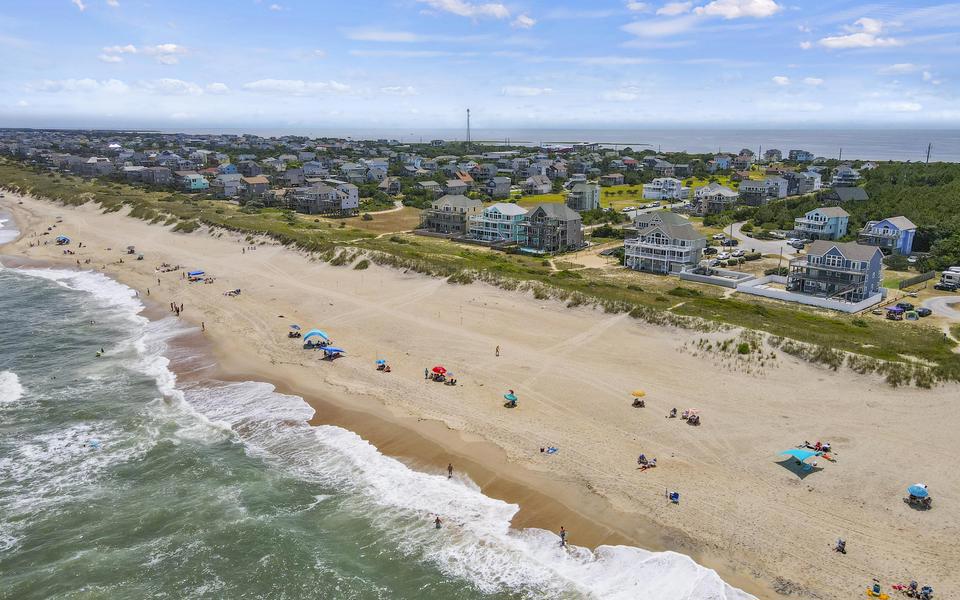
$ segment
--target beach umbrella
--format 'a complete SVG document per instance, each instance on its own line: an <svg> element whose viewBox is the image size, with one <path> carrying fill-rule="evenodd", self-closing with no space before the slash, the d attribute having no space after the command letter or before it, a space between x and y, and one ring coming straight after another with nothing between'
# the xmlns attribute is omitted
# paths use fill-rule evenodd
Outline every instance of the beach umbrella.
<svg viewBox="0 0 960 600"><path fill-rule="evenodd" d="M386 364L386 361L382 359L375 360L377 365L381 365Z"/></svg>
<svg viewBox="0 0 960 600"><path fill-rule="evenodd" d="M300 331L301 329L302 328L298 325L296 324L292 324L291 323L290 328L295 331Z"/></svg>
<svg viewBox="0 0 960 600"><path fill-rule="evenodd" d="M634 390L632 393L633 396L639 398L643 397L646 395L645 391L641 390Z"/></svg>
<svg viewBox="0 0 960 600"><path fill-rule="evenodd" d="M926 498L929 494L929 493L924 484L919 483L911 486L907 488L909 494L918 498Z"/></svg>
<svg viewBox="0 0 960 600"><path fill-rule="evenodd" d="M323 351L328 354L337 353L345 354L345 351L343 349L334 347L327 347L323 349Z"/></svg>
<svg viewBox="0 0 960 600"><path fill-rule="evenodd" d="M509 401L512 402L516 402L518 398L515 394L511 393L506 393L508 394L504 394L504 398Z"/></svg>
<svg viewBox="0 0 960 600"><path fill-rule="evenodd" d="M441 365L437 365L432 368L432 372L436 374L445 374L447 371L447 369Z"/></svg>
<svg viewBox="0 0 960 600"><path fill-rule="evenodd" d="M316 329L312 329L303 336L303 338L305 341L313 337L319 336L326 341L329 341L329 336L323 331Z"/></svg>

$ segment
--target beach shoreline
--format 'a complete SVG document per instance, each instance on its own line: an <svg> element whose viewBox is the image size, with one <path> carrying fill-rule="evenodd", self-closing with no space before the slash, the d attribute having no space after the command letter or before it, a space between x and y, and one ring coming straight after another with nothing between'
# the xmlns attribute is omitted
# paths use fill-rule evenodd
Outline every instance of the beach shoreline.
<svg viewBox="0 0 960 600"><path fill-rule="evenodd" d="M499 398L501 381L485 379L486 369L472 369L470 359L478 345L489 343L487 338L479 340L471 333L465 340L473 345L464 351L465 356L456 358L458 376L468 381L454 390L437 390L438 386L419 381L413 365L429 366L424 345L417 344L412 336L420 328L430 330L422 315L433 296L445 296L474 292L485 301L483 312L495 301L507 304L510 309L523 306L526 321L538 311L549 310L553 324L573 325L578 319L589 323L584 329L595 336L608 331L630 336L632 343L641 337L650 339L652 357L672 350L677 350L677 362L684 362L686 369L690 367L689 357L681 354L675 337L690 341L698 336L688 332L665 331L582 309L565 309L560 304L535 301L515 294L478 285L469 291L421 276L384 271L378 267L362 273L314 264L302 254L268 245L261 246L250 254L269 253L271 259L256 267L258 275L277 277L278 284L290 274L278 268L279 263L291 261L325 278L316 280L318 287L330 293L323 296L329 306L337 305L338 316L328 327L338 330L338 321L348 322L359 309L338 306L351 294L342 290L355 288L357 296L365 301L364 316L377 315L376 303L365 297L377 277L389 281L393 299L407 295L411 304L404 308L412 321L401 331L395 333L381 329L375 334L368 334L368 341L361 346L369 354L382 352L378 347L402 338L412 345L410 358L398 359L399 366L392 374L366 373L354 368L343 374L331 375L339 370L340 363L318 365L328 373L319 379L310 376L313 369L319 369L313 361L305 361L303 351L278 351L275 339L238 349L237 338L246 344L252 341L238 332L238 325L228 326L230 319L243 319L264 338L269 330L279 335L293 318L289 313L300 311L296 318L305 317L315 318L324 310L299 308L294 300L305 288L299 286L289 292L271 291L272 285L260 280L255 285L253 294L261 296L256 306L248 305L244 295L239 303L220 295L221 288L232 288L231 284L215 285L217 293L212 294L200 287L187 288L183 283L166 277L153 297L144 296L152 281L146 274L162 255L184 256L162 248L173 240L189 240L194 247L183 250L189 252L198 248L217 250L203 260L216 265L216 269L207 268L220 278L230 280L227 267L239 258L215 258L230 242L202 234L186 236L117 215L101 215L92 207L64 208L42 201L26 199L23 206L9 206L23 234L19 241L0 248L0 252L46 264L70 267L74 257L55 254L49 246L24 248L28 233L49 222L53 214L64 214L63 229L77 228L78 240L98 240L94 248L86 247L92 266L141 292L141 298L153 304L144 314L153 318L167 314L162 307L168 297L188 302L183 317L194 325L207 324L207 334L192 334L178 343L195 344L198 349L213 356L216 367L199 375L205 378L230 381L263 381L274 385L279 392L303 397L317 412L312 424L330 424L350 429L377 446L384 454L399 458L414 469L440 473L448 460L452 460L458 472L464 472L489 496L519 504L521 508L513 523L514 527L537 527L554 531L562 524L572 532L571 543L591 547L603 544L632 544L651 550L674 550L689 555L702 564L714 569L730 584L760 597L772 597L775 577L780 575L801 590L812 590L822 597L841 597L840 591L819 589L817 574L804 574L805 570L784 568L782 574L776 566L788 563L790 551L765 563L759 563L756 556L738 554L737 548L750 549L758 540L750 539L748 531L743 534L744 539L724 541L722 536L695 536L701 520L705 530L712 527L722 531L716 515L682 513L686 519L697 522L691 528L672 527L669 514L659 509L650 509L656 502L644 496L644 504L631 511L622 509L638 499L634 489L618 489L616 483L634 468L624 469L622 475L592 477L601 460L584 467L572 464L573 470L556 466L543 456L524 457L518 450L514 432L502 433L492 428L499 427L509 430L510 426L501 422L504 409L498 406L488 409L476 409L478 416L489 420L482 426L491 428L489 436L471 429L468 422L458 423L456 415L446 410L441 414L431 415L431 402L422 404L386 396L392 392L401 394L418 389L426 389L434 406L444 392L464 392L455 399L465 404L483 396ZM660 439L651 440L651 445L659 449L662 466L650 474L655 476L671 468L667 454L679 456L686 471L671 478L695 477L705 470L722 469L723 465L697 465L699 457L694 450L699 443L687 429L669 435L677 439L675 447ZM549 416L537 415L538 421L531 421L537 440L527 440L528 452L560 435L567 442L560 445L562 458L580 445L594 444L585 432L561 432ZM114 263L120 257L119 248L125 247L124 236L149 241L146 264ZM532 364L560 352L554 349L557 344L549 343L543 351L526 350L515 360ZM457 335L458 326L449 315L438 312L435 321L430 313L426 321L443 322L443 335ZM670 391L681 394L685 383L702 395L710 386L681 378L669 387ZM538 342L535 338L512 339L510 332L501 329L498 333L511 342L504 345L509 353L513 348ZM805 369L807 374L827 380L826 387L838 381L839 375L832 375L798 363L793 367ZM563 412L570 409L565 405L550 406L528 389L521 388L522 406L526 407L525 401L528 395L550 408ZM725 506L737 500L726 489L715 489L717 503ZM777 379L772 388L784 382L784 368L780 367L758 376ZM736 380L751 381L752 375L727 373L723 385L736 385ZM384 391L373 382L399 379L402 371L403 383ZM282 316L251 316L250 311L268 311L283 305ZM171 365L183 379L199 376L183 365ZM613 387L605 388L598 382L590 382L600 396L610 395ZM624 443L611 439L612 455L621 456ZM564 384L537 381L545 387L552 385L551 392L559 394ZM390 319L402 317L397 310L388 306L382 309ZM336 339L349 346L354 340L350 336L333 333ZM755 554L770 553L770 543L768 539L763 547L752 548ZM861 569L865 573L878 567L872 556L871 561ZM866 378L848 377L855 384L865 384ZM460 305L460 324L464 322L465 303ZM223 310L222 305L232 302L240 307ZM640 335L619 333L628 329L640 330ZM551 371L539 376L535 372L532 380L542 377L551 378ZM427 331L424 335L436 341L438 334ZM873 518L873 511L864 511L865 520ZM129 231L118 228L116 224L129 224ZM731 423L718 421L717 427L729 427ZM238 274L234 281L252 281ZM698 404L706 406L696 394L691 394ZM648 416L660 418L659 408ZM493 389L489 392L477 389L486 385ZM677 373L668 373L669 380L677 379ZM581 414L571 414L567 418L584 418ZM650 426L662 428L655 418ZM882 384L876 383L873 391L882 390ZM489 321L484 313L480 327ZM350 332L358 332L357 325L351 325ZM604 423L597 422L597 430L603 430ZM955 525L951 522L946 529L953 532ZM661 490L659 502L666 506ZM629 391L630 387L623 387L624 397ZM554 367L562 371L567 364ZM939 398L936 392L930 392L931 397ZM265 297L275 293L277 297L270 299ZM467 309L477 310L479 303ZM524 364L524 370L529 371L531 367ZM348 362L356 360L349 354ZM503 308L495 313L503 315ZM584 342L595 339L585 337ZM369 369L373 372L371 359Z"/></svg>

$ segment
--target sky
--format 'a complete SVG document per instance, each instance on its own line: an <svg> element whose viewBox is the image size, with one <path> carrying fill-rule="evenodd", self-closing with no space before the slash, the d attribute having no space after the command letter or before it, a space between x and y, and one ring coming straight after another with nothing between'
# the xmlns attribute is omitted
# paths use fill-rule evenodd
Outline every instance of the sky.
<svg viewBox="0 0 960 600"><path fill-rule="evenodd" d="M681 1L593 0L275 0L2 0L0 10L0 127L123 127L179 129L279 127L462 128L467 107L477 128L782 127L960 127L960 4L924 1L872 2L842 0L698 0Z"/></svg>

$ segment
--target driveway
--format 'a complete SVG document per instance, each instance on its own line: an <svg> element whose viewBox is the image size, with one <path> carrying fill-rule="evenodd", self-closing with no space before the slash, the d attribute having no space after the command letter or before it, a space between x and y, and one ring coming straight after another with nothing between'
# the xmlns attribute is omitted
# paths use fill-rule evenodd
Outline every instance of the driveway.
<svg viewBox="0 0 960 600"><path fill-rule="evenodd" d="M935 316L942 317L954 321L960 321L960 295L951 295L947 296L938 296L926 299L920 305L931 310Z"/></svg>
<svg viewBox="0 0 960 600"><path fill-rule="evenodd" d="M740 230L744 222L739 222L733 224L724 229L724 233L736 239L740 242L740 248L747 250L753 249L763 254L779 255L782 251L785 258L790 258L797 254L796 250L787 244L785 240L760 240L749 237Z"/></svg>

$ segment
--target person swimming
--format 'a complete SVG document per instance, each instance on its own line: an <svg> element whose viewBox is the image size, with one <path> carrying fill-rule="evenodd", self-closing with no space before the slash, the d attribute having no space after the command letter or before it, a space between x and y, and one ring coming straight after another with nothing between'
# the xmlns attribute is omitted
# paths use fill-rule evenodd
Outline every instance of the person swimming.
<svg viewBox="0 0 960 600"><path fill-rule="evenodd" d="M442 525L442 522L439 516L437 516L434 522L435 524L435 528L437 529L441 529Z"/></svg>

